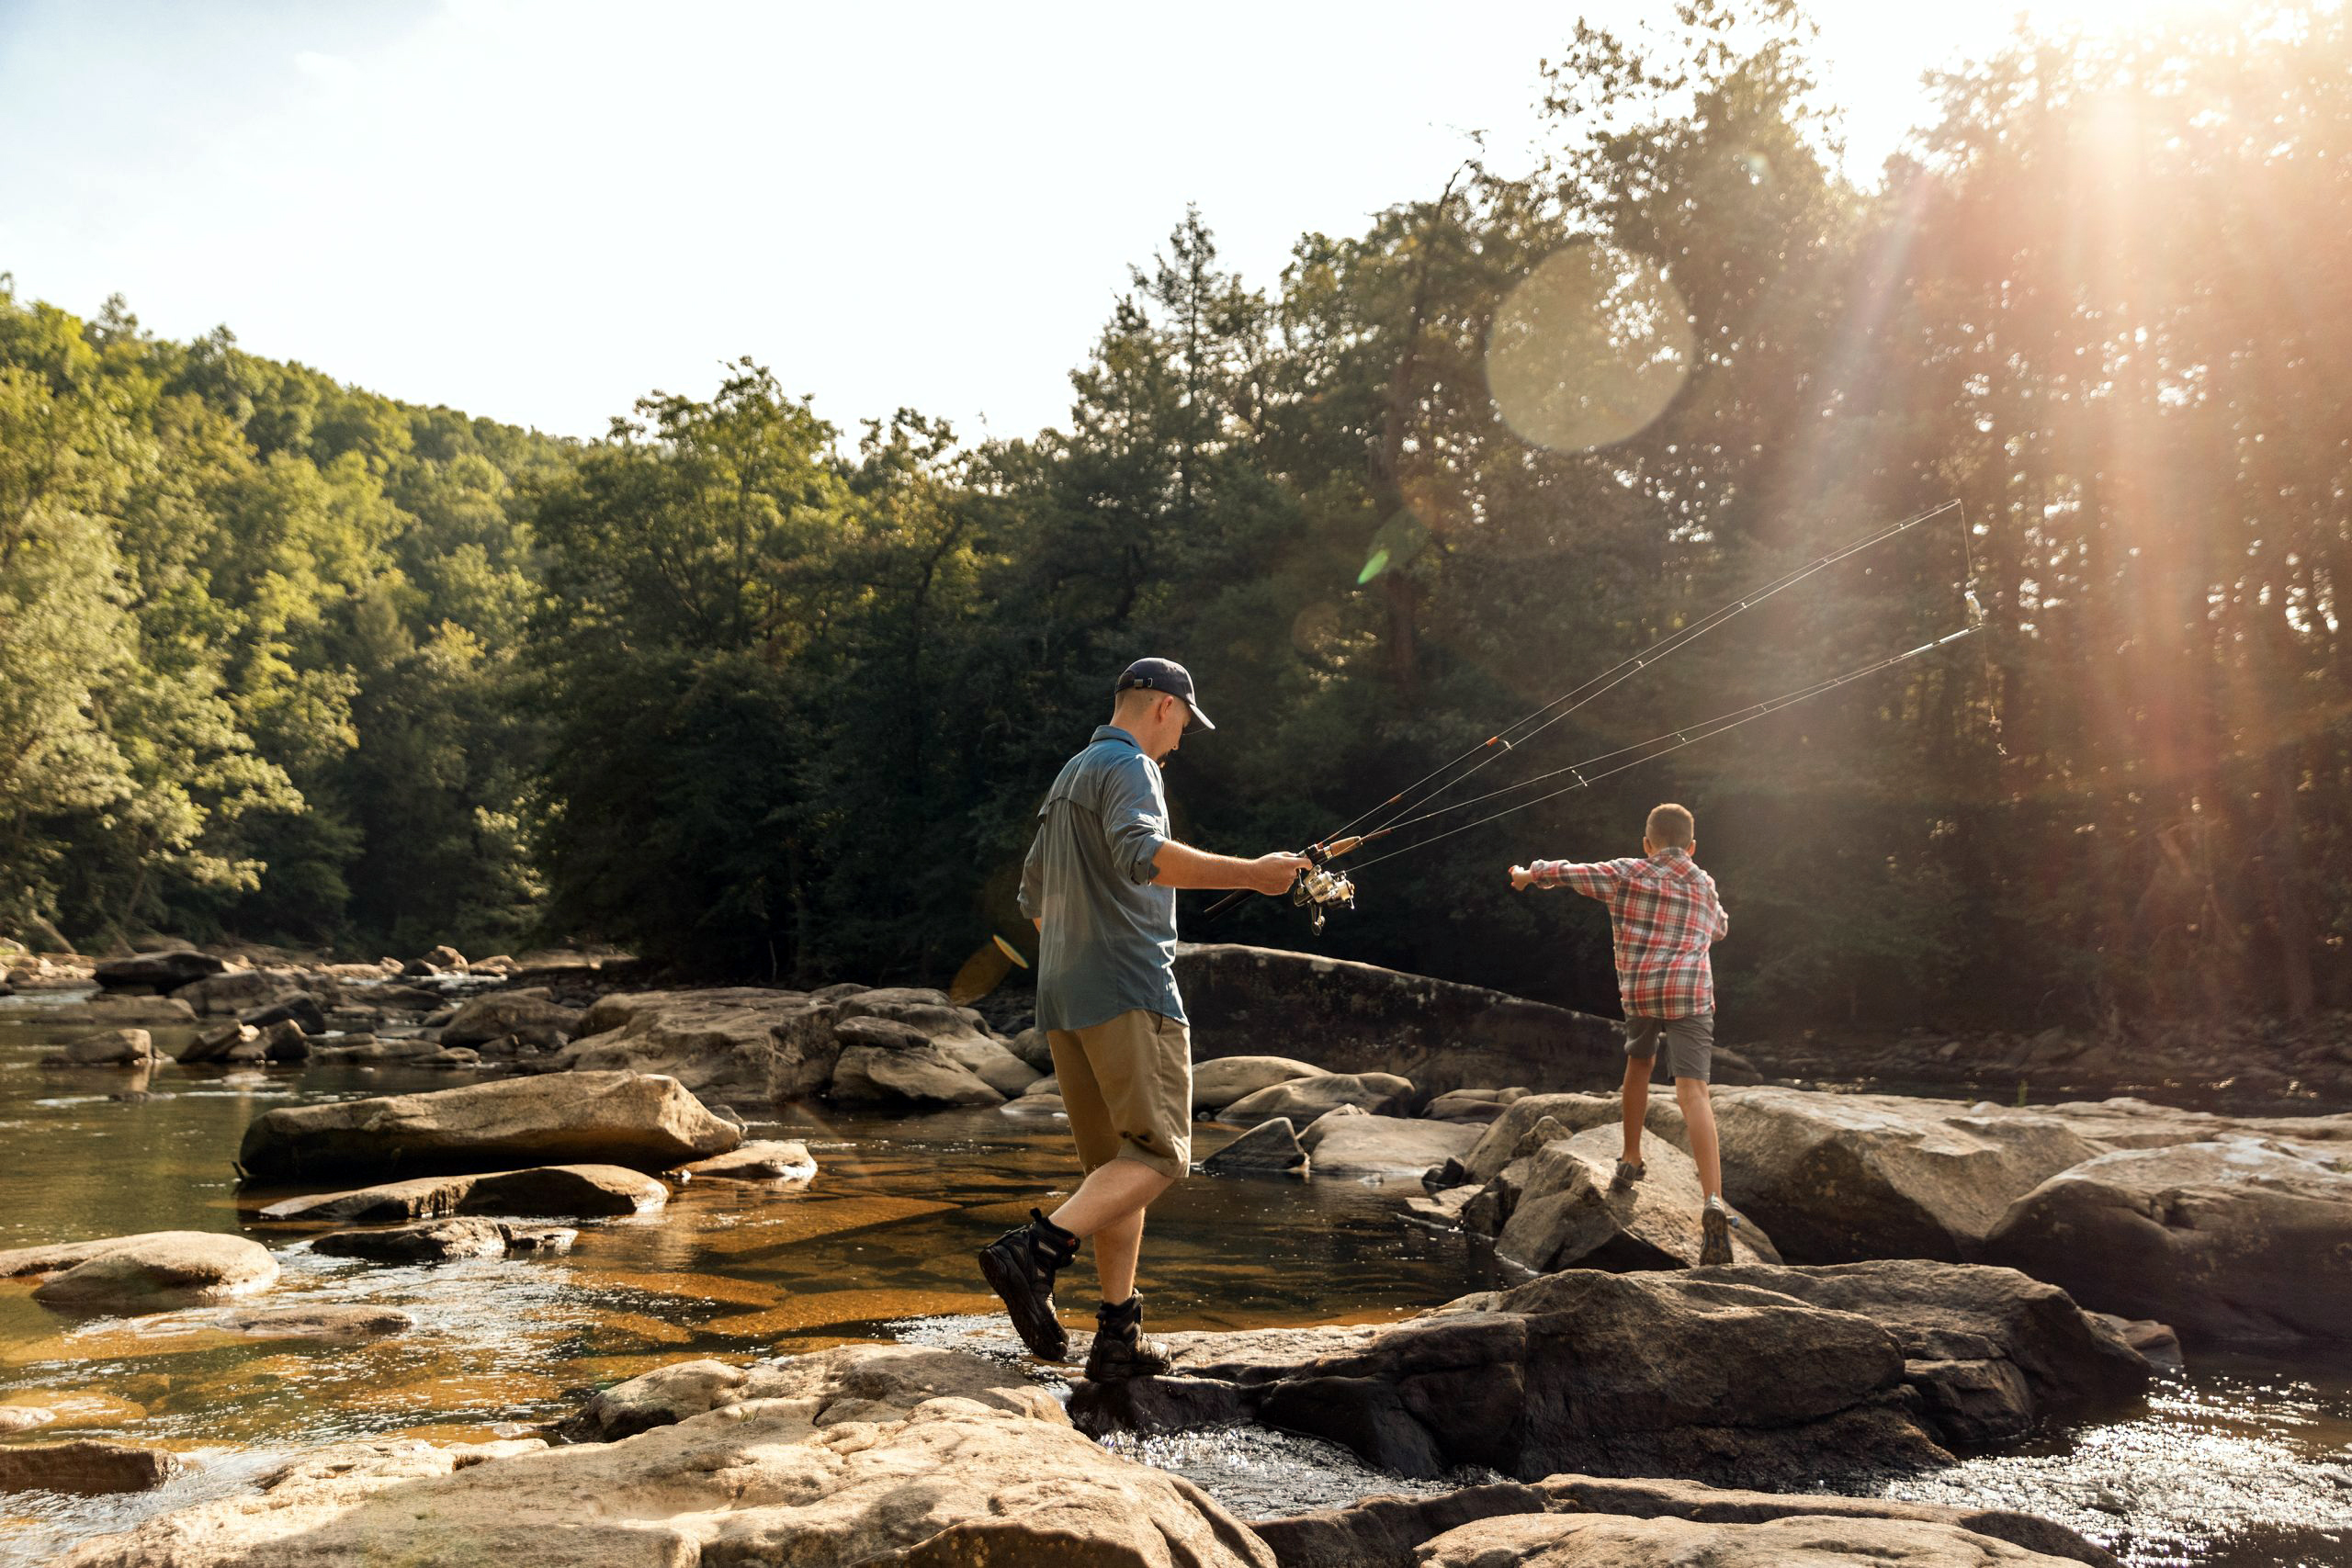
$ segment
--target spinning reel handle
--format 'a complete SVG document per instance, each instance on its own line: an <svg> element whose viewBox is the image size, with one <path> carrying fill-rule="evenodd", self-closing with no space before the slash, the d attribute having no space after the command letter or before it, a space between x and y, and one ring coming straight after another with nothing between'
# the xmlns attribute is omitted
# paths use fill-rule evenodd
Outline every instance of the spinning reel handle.
<svg viewBox="0 0 2352 1568"><path fill-rule="evenodd" d="M1215 920L1253 896L1254 889L1238 889L1229 893L1210 905L1203 913L1204 920ZM1299 852L1308 859L1313 866L1320 867L1331 853L1325 844L1317 843ZM1287 897L1295 893L1306 873L1302 872L1295 875L1289 887L1280 897Z"/></svg>

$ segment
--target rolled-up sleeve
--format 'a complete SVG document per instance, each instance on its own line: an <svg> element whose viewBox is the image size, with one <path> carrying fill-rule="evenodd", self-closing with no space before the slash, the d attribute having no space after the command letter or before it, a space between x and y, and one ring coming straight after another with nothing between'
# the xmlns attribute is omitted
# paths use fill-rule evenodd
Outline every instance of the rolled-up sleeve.
<svg viewBox="0 0 2352 1568"><path fill-rule="evenodd" d="M1530 869L1536 886L1548 888L1564 886L1606 903L1614 899L1622 882L1622 872L1617 863L1578 863L1537 861Z"/></svg>
<svg viewBox="0 0 2352 1568"><path fill-rule="evenodd" d="M1163 801L1153 777L1150 763L1139 755L1133 755L1109 769L1102 782L1101 807L1102 825L1115 867L1134 884L1146 885L1155 878L1157 854L1169 840Z"/></svg>

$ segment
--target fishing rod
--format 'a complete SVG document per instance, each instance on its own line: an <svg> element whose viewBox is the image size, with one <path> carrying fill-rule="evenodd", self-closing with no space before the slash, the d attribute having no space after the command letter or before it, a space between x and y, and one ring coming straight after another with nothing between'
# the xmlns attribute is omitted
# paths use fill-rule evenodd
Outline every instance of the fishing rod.
<svg viewBox="0 0 2352 1568"><path fill-rule="evenodd" d="M1535 708L1348 822L1318 842L1337 843L1367 818L1395 807L1391 819L1438 797L1652 664L1681 649L1741 613L1825 570L1961 507L1956 499L1877 528L1729 601L1698 620L1677 629L1577 686ZM1407 798L1474 757L1477 763L1408 802Z"/></svg>
<svg viewBox="0 0 2352 1568"><path fill-rule="evenodd" d="M1315 931L1321 931L1329 906L1353 907L1355 890L1351 878L1331 863L1390 834L1566 775L1577 782L1393 850L1358 866L1359 871L1567 793L1959 641L1983 627L1983 611L1964 577L1961 586L1970 616L1969 626L1911 649L1732 712L1432 810L1423 808L1491 763L1657 660L1682 649L1732 617L1828 567L1961 506L1956 499L1877 529L1740 596L1510 724L1302 852L1311 863L1288 889L1293 904L1310 908ZM1210 905L1204 916L1216 919L1250 896L1241 889ZM1479 761L1422 794L1416 793L1475 756ZM1964 573L1972 567L1963 511L1961 514ZM1385 811L1388 815L1363 833L1347 831ZM1611 768L1600 766L1633 752L1642 753Z"/></svg>

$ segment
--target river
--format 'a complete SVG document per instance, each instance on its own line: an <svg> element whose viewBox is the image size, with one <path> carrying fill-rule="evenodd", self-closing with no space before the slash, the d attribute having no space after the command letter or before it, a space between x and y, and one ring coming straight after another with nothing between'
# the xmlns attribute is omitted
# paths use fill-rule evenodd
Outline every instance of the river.
<svg viewBox="0 0 2352 1568"><path fill-rule="evenodd" d="M387 1066L278 1070L159 1067L141 1088L112 1070L43 1068L39 1056L73 1032L43 1018L71 993L0 998L0 1248L161 1229L243 1231L277 1249L284 1273L268 1301L399 1306L416 1320L412 1333L357 1345L243 1337L198 1310L140 1322L67 1320L33 1303L23 1282L0 1282L0 1406L40 1405L59 1419L7 1441L95 1436L186 1451L198 1463L157 1492L109 1498L0 1494L0 1563L38 1563L76 1540L241 1485L291 1450L353 1436L395 1433L467 1440L508 1435L569 1412L592 1390L668 1362L710 1355L739 1360L861 1340L906 1338L1005 1352L1012 1343L971 1266L972 1250L1072 1179L1062 1125L989 1110L888 1117L796 1106L752 1134L806 1140L820 1168L808 1185L692 1183L656 1214L584 1224L571 1253L401 1268L316 1256L296 1232L250 1224L252 1211L284 1191L239 1190L230 1162L247 1122L272 1105L452 1087L472 1076ZM2060 1517L2136 1564L2270 1565L2352 1560L2352 1356L2193 1355L2187 1373L2165 1376L2142 1410L1888 1488L1919 1500L1991 1502ZM1453 1297L1515 1280L1485 1240L1410 1222L1396 1194L1358 1181L1194 1179L1153 1208L1144 1283L1153 1325L1175 1330L1395 1319ZM1404 1489L1328 1443L1239 1430L1127 1443L1127 1451L1190 1476L1246 1517ZM1232 1135L1203 1126L1196 1158ZM1091 1301L1082 1262L1067 1295Z"/></svg>

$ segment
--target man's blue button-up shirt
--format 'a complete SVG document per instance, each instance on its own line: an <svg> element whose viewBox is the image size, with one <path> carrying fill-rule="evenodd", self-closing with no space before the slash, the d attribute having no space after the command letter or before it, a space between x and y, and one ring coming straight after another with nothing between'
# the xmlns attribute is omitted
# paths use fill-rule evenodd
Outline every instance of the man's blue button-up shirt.
<svg viewBox="0 0 2352 1568"><path fill-rule="evenodd" d="M1168 812L1159 769L1125 730L1105 724L1063 768L1040 809L1037 833L1024 865L1019 902L1023 915L1043 920L1035 1022L1043 1030L1080 1030L1137 1009L1185 1021L1172 969L1176 942L1175 889L1152 886L1158 852L1169 840Z"/></svg>

